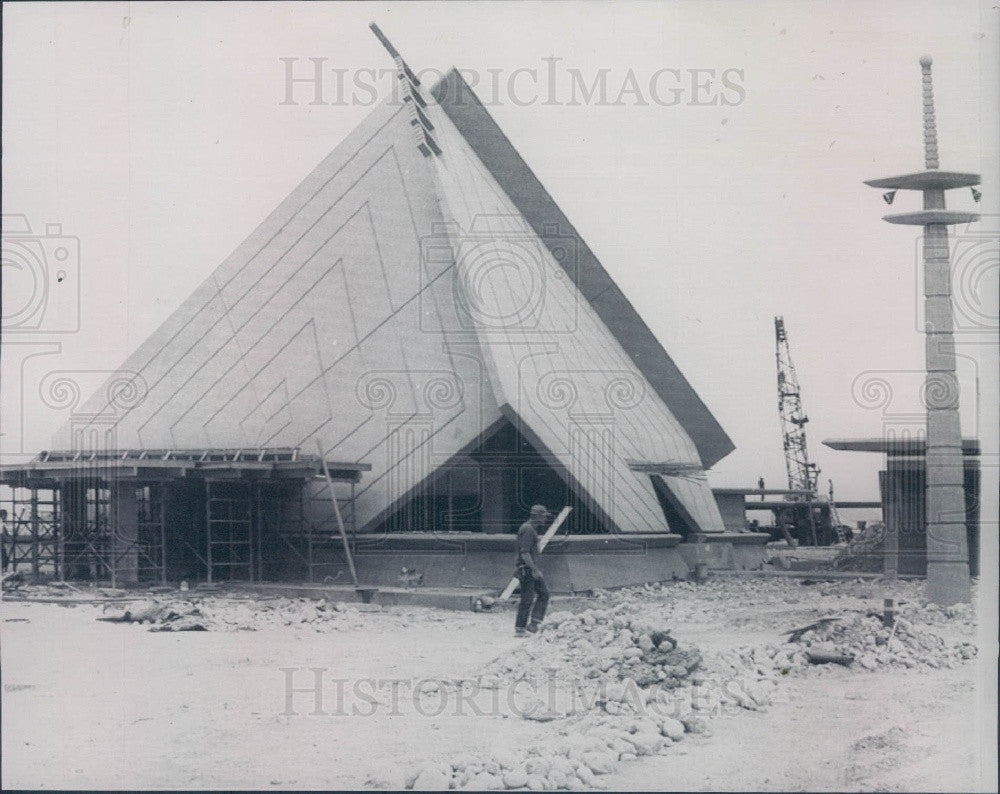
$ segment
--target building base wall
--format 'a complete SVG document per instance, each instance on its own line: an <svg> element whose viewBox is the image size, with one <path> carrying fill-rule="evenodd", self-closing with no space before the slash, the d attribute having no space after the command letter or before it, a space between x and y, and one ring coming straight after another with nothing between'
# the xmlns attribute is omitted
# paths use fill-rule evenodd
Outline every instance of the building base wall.
<svg viewBox="0 0 1000 794"><path fill-rule="evenodd" d="M765 545L771 539L767 533L745 533L720 533L693 535L689 536L688 542L680 545L679 549L687 565L693 572L698 564L703 564L710 570L761 570L765 562Z"/></svg>
<svg viewBox="0 0 1000 794"><path fill-rule="evenodd" d="M419 586L432 587L460 587L502 590L514 573L514 537L510 535L468 535L456 538L457 533L433 536L420 533L395 533L381 536L359 536L355 541L354 559L361 584L379 587ZM686 578L692 570L679 550L681 537L671 534L658 534L632 538L608 535L590 535L563 537L552 541L541 556L540 565L552 593L577 593L600 588L609 588ZM350 575L341 549L331 544L313 551L313 580L317 583L350 583ZM304 577L307 573L299 561L289 558L282 575L285 580Z"/></svg>
<svg viewBox="0 0 1000 794"><path fill-rule="evenodd" d="M540 564L552 593L578 593L601 588L611 588L688 578L700 563L717 570L755 570L763 567L766 533L721 533L697 537L683 544L679 535L663 534L635 536L607 535L563 536L552 541L542 553ZM394 533L383 535L359 536L353 539L355 565L361 585L377 587L477 588L502 590L514 573L514 540L513 535ZM340 545L332 542L313 549L313 582L318 583L350 584L350 574ZM308 579L308 570L298 558L288 557L280 578L286 581Z"/></svg>

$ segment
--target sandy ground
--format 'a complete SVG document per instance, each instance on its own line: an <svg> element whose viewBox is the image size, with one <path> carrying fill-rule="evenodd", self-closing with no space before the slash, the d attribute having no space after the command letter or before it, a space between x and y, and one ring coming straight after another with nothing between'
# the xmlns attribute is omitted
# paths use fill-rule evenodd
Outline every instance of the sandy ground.
<svg viewBox="0 0 1000 794"><path fill-rule="evenodd" d="M545 742L559 724L521 720L505 703L461 702L444 689L414 700L411 681L468 677L492 659L526 641L512 637L510 612L475 614L400 607L361 616L366 627L328 632L306 625L233 632L152 633L145 626L97 622L98 606L5 602L0 607L2 618L2 781L4 788L362 788L377 779L401 787L403 770L424 759L451 759L459 752L523 747ZM995 785L995 761L980 754L981 720L989 716L979 698L979 663L946 670L861 672L837 667L821 674L784 680L779 701L764 712L740 712L713 719L711 736L690 736L667 755L639 759L600 779L610 789L713 790L988 790ZM794 616L779 611L769 622L758 614L758 625L739 631L710 622L680 624L675 635L704 649L774 640ZM358 680L399 679L395 698L373 681L363 692L378 693L373 699L356 693ZM315 676L319 674L323 699L316 716ZM299 693L286 692L289 674Z"/></svg>

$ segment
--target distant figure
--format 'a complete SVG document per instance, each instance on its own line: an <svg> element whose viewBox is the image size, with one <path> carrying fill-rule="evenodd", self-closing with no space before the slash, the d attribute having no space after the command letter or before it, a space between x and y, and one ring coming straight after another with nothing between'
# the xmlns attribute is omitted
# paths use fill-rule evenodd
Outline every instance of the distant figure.
<svg viewBox="0 0 1000 794"><path fill-rule="evenodd" d="M515 623L515 636L526 636L526 632L537 633L544 617L549 599L549 591L537 563L539 553L538 542L538 533L545 525L551 515L545 506L536 504L531 508L529 520L522 524L517 533L517 550L515 574L520 584L520 600Z"/></svg>
<svg viewBox="0 0 1000 794"><path fill-rule="evenodd" d="M765 497L764 491L765 489L765 481L763 477L759 477L758 482L758 487L761 492L760 497L761 501L764 501Z"/></svg>

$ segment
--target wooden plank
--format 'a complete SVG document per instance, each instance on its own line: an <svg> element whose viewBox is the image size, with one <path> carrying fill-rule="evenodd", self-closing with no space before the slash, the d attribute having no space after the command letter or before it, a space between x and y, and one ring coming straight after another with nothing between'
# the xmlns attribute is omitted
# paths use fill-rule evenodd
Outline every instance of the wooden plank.
<svg viewBox="0 0 1000 794"><path fill-rule="evenodd" d="M539 541L539 554L543 551L545 547L558 530L572 509L570 506L565 506ZM510 597L518 583L516 575L511 580L500 596L500 600L505 600Z"/></svg>
<svg viewBox="0 0 1000 794"><path fill-rule="evenodd" d="M355 587L359 584L355 566L348 540L344 523L336 496L332 479L328 469L321 440L316 437L316 442L323 470L329 489L331 502L333 506L338 527L352 580Z"/></svg>

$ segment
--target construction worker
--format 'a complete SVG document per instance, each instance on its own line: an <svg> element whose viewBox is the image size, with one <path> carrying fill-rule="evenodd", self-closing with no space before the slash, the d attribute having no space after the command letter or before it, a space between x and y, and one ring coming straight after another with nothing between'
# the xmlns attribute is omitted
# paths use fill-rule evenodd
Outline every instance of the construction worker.
<svg viewBox="0 0 1000 794"><path fill-rule="evenodd" d="M520 584L520 600L515 625L515 636L526 636L527 632L537 633L544 617L549 599L549 592L542 573L537 564L539 555L538 536L540 530L544 528L551 515L544 505L536 504L531 508L529 520L521 525L517 533L516 576Z"/></svg>

